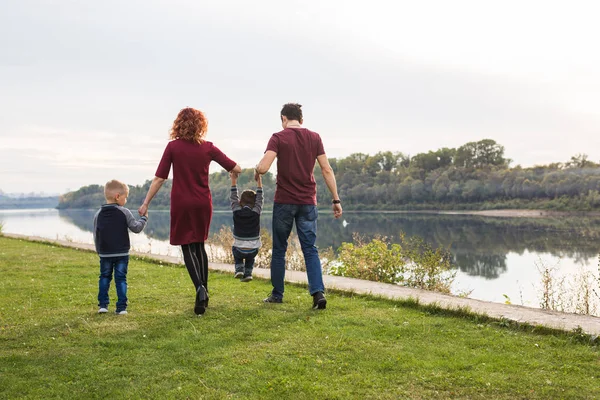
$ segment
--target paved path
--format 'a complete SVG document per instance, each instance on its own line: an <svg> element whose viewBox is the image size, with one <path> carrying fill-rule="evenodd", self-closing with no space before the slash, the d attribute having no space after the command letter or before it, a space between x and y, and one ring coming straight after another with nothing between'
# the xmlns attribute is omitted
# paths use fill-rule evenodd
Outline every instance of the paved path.
<svg viewBox="0 0 600 400"><path fill-rule="evenodd" d="M521 323L543 326L567 331L571 331L580 327L583 331L592 335L600 336L600 318L591 316L557 312L515 305L496 303L442 294L435 292L417 289L402 287L395 285L336 276L324 275L324 281L326 288L347 291L352 291L359 294L371 294L393 299L417 299L420 304L434 304L447 309L466 308L473 312L486 315L495 318L503 318ZM36 241L50 242L63 246L95 251L94 245L77 243L61 240L53 240L39 237L9 234L3 236ZM182 264L181 259L176 257L135 252L130 254L177 264ZM307 284L306 273L297 271L286 271L286 281ZM233 265L211 263L209 267L213 270L234 273ZM270 279L270 269L256 268L253 273L255 277Z"/></svg>

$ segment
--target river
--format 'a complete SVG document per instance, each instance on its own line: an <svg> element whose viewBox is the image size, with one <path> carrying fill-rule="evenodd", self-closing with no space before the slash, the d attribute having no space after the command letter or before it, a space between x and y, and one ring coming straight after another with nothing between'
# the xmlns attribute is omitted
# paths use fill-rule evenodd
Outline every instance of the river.
<svg viewBox="0 0 600 400"><path fill-rule="evenodd" d="M598 256L600 244L600 219L595 217L518 218L408 213L375 213L345 212L342 219L336 221L329 213L320 213L317 246L338 248L342 242L351 242L354 232L368 237L383 235L394 241L402 232L408 236L417 235L433 245L448 248L452 254L457 273L453 288L454 293L470 292L469 297L494 302L504 302L508 300L514 304L538 307L540 302L541 286L541 266L554 267L559 275L574 277L584 271L598 272ZM0 210L0 220L6 233L33 235L53 239L63 239L84 243L93 243L92 229L94 210L69 210L42 209L36 210ZM152 211L147 229L141 234L130 234L133 249L144 252L180 256L179 248L168 244L169 213L165 211ZM231 212L215 212L210 232L215 232L222 226L231 224ZM270 230L271 214L267 212L262 216L262 225Z"/></svg>

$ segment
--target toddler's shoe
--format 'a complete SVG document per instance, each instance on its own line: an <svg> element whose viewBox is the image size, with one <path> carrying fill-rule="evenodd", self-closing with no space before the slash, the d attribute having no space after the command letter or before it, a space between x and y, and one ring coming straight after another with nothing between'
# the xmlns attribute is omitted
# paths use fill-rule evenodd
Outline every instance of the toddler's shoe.
<svg viewBox="0 0 600 400"><path fill-rule="evenodd" d="M265 303L281 303L283 302L281 297L277 297L272 294L270 295L262 301Z"/></svg>
<svg viewBox="0 0 600 400"><path fill-rule="evenodd" d="M101 307L98 309L98 313L101 314L109 312L107 311L109 310L105 307Z"/></svg>
<svg viewBox="0 0 600 400"><path fill-rule="evenodd" d="M119 315L124 315L128 314L127 310L118 310L114 312L116 313L114 314Z"/></svg>
<svg viewBox="0 0 600 400"><path fill-rule="evenodd" d="M252 275L246 275L248 276L243 276L243 279L242 277L241 282L248 282L252 280Z"/></svg>
<svg viewBox="0 0 600 400"><path fill-rule="evenodd" d="M234 278L238 279L243 277L243 275L244 275L242 271L237 271L239 272L235 272Z"/></svg>

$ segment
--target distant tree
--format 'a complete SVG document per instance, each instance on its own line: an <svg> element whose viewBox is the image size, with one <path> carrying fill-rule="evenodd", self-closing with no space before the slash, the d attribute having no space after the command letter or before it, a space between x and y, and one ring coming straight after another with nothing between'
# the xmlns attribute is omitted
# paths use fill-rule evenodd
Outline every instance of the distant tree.
<svg viewBox="0 0 600 400"><path fill-rule="evenodd" d="M446 175L441 175L435 182L433 185L433 192L435 199L439 201L445 199L448 195L451 182Z"/></svg>
<svg viewBox="0 0 600 400"><path fill-rule="evenodd" d="M478 168L485 166L499 166L508 165L509 161L508 159L504 158L504 147L490 139L485 139L478 142L470 142L458 148L456 151L454 159L454 164L459 167Z"/></svg>
<svg viewBox="0 0 600 400"><path fill-rule="evenodd" d="M397 157L397 162L396 164L398 168L408 168L410 164L411 156L400 152L396 153Z"/></svg>
<svg viewBox="0 0 600 400"><path fill-rule="evenodd" d="M411 185L411 198L416 201L421 201L425 200L426 192L425 186L422 180L414 180Z"/></svg>
<svg viewBox="0 0 600 400"><path fill-rule="evenodd" d="M469 202L482 200L482 196L484 192L484 187L483 183L477 180L470 179L466 182L463 191L462 196L465 201Z"/></svg>
<svg viewBox="0 0 600 400"><path fill-rule="evenodd" d="M395 170L397 167L397 163L399 158L399 154L394 154L390 151L385 151L387 152L380 153L382 158L381 163L381 167L383 171L391 172Z"/></svg>
<svg viewBox="0 0 600 400"><path fill-rule="evenodd" d="M341 173L345 173L349 171L352 171L359 174L363 172L365 162L368 156L367 154L361 153L354 153L349 156L345 158L338 160L337 165L338 165L338 169Z"/></svg>
<svg viewBox="0 0 600 400"><path fill-rule="evenodd" d="M578 154L576 155L571 157L570 161L566 162L565 164L567 168L585 168L599 166L593 162L588 160L588 155L586 154Z"/></svg>
<svg viewBox="0 0 600 400"><path fill-rule="evenodd" d="M373 156L367 156L364 162L363 169L369 176L374 177L382 170L382 164L385 158L380 154L382 153L378 153Z"/></svg>
<svg viewBox="0 0 600 400"><path fill-rule="evenodd" d="M453 164L455 155L456 155L456 149L452 148L444 148L437 150L435 153L437 154L438 160L438 167L441 168L445 168Z"/></svg>
<svg viewBox="0 0 600 400"><path fill-rule="evenodd" d="M430 151L427 153L420 153L412 157L410 164L411 169L421 169L426 172L429 172L439 168L440 164L437 152Z"/></svg>

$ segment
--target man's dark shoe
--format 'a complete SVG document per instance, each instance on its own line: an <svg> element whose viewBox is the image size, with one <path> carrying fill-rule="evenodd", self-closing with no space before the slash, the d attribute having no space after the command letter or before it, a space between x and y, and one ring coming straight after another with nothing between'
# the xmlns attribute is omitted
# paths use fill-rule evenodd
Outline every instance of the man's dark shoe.
<svg viewBox="0 0 600 400"><path fill-rule="evenodd" d="M282 298L278 297L275 297L275 296L271 294L271 295L263 300L263 302L268 303L282 303Z"/></svg>
<svg viewBox="0 0 600 400"><path fill-rule="evenodd" d="M327 301L323 293L324 292L316 292L313 296L313 309L325 309L326 307Z"/></svg>
<svg viewBox="0 0 600 400"><path fill-rule="evenodd" d="M205 313L206 308L208 304L208 293L205 287L201 285L197 290L195 305L194 311L196 315L201 315Z"/></svg>

